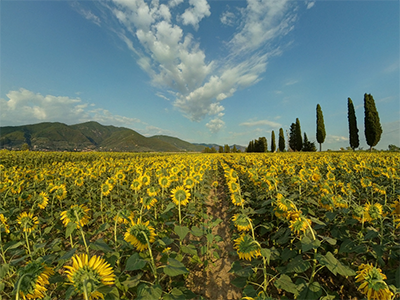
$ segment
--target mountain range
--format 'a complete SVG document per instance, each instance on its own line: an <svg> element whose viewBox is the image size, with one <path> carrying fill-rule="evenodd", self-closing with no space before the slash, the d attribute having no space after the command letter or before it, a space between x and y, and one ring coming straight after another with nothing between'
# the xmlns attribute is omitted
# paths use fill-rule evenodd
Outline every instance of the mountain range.
<svg viewBox="0 0 400 300"><path fill-rule="evenodd" d="M46 151L104 151L127 152L202 152L206 147L213 146L218 150L219 145L197 144L193 144L182 140L178 138L162 135L158 135L146 137L131 129L120 127L102 125L93 121L82 123L81 124L69 125L57 122L47 122L29 125L0 127L0 149L20 150L26 143L31 150Z"/></svg>

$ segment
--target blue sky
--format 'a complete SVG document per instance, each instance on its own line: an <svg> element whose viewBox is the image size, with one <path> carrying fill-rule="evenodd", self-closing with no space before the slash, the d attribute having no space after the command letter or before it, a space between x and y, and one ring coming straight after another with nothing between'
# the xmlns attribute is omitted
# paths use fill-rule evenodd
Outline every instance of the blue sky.
<svg viewBox="0 0 400 300"><path fill-rule="evenodd" d="M178 137L189 142L247 145L250 140L265 136L270 144L272 130L278 135L279 128L287 130L298 117L303 131L311 141L316 141L316 105L321 104L327 134L323 149L337 149L348 146L347 97L351 98L356 108L361 147L368 148L364 134L363 93L373 94L383 129L381 140L376 148L385 150L390 143L400 146L399 55L399 1L274 1L251 0L246 1L168 0L151 1L137 0L114 0L107 1L1 1L0 125L5 126L30 124L48 121L73 124L94 120L104 124L131 128L147 136L162 134Z"/></svg>

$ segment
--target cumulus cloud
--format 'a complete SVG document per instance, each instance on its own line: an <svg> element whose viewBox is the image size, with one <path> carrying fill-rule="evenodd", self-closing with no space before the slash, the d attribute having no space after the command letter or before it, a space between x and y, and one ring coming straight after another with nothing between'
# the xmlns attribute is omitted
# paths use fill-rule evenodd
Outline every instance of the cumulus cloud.
<svg viewBox="0 0 400 300"><path fill-rule="evenodd" d="M245 126L249 127L256 126L265 125L276 128L281 127L282 125L276 122L267 120L260 120L256 121L249 121L238 124L241 126Z"/></svg>
<svg viewBox="0 0 400 300"><path fill-rule="evenodd" d="M293 28L293 24L296 19L295 3L289 0L248 0L246 7L239 10L242 21L231 39L222 44L226 48L227 56L219 60L213 60L207 59L206 52L201 46L201 41L186 30L188 25L197 30L203 19L211 15L210 6L206 0L190 0L186 2L179 0L171 0L164 4L156 0L149 1L139 0L114 0L105 5L122 26L112 28L136 56L138 65L149 75L153 84L159 88L173 91L175 100L171 104L181 111L186 118L198 122L207 117L213 118L206 125L213 133L223 128L224 123L222 119L224 107L221 102L230 97L238 90L252 85L262 80L261 75L266 71L268 60L271 56L280 54L281 50L277 47L267 46L273 39L285 35ZM232 25L236 14L226 11L220 17L221 22L227 25Z"/></svg>
<svg viewBox="0 0 400 300"><path fill-rule="evenodd" d="M181 15L182 23L185 25L191 25L197 30L199 26L199 22L205 17L211 16L210 7L206 0L189 0L190 7L186 9L184 13Z"/></svg>
<svg viewBox="0 0 400 300"><path fill-rule="evenodd" d="M73 98L62 96L47 95L45 96L22 88L18 90L10 91L7 95L8 100L0 98L0 118L2 125L13 126L37 123L40 122L60 122L68 124L74 124L94 120L106 125L110 124L124 126L142 122L138 119L125 117L113 114L107 110L99 108L93 108L93 106L82 102L81 98Z"/></svg>
<svg viewBox="0 0 400 300"><path fill-rule="evenodd" d="M213 133L215 133L219 131L224 127L225 123L225 122L218 117L209 121L206 125L207 128Z"/></svg>

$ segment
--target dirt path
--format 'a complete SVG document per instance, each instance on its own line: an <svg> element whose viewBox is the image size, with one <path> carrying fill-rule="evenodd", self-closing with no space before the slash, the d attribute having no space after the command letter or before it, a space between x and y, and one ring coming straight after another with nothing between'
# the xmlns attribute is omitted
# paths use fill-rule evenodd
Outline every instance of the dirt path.
<svg viewBox="0 0 400 300"><path fill-rule="evenodd" d="M223 191L223 187L219 187L215 193L212 189L207 200L207 214L215 219L221 218L222 222L212 229L212 235L218 235L223 239L217 243L220 249L218 252L220 259L214 259L212 265L211 262L206 270L192 272L191 276L193 281L192 291L202 296L206 299L213 300L232 300L241 299L242 295L241 290L237 288L230 283L234 276L229 270L236 259L228 254L234 250L231 240L230 220L230 216L228 212L228 208L230 205L229 200Z"/></svg>

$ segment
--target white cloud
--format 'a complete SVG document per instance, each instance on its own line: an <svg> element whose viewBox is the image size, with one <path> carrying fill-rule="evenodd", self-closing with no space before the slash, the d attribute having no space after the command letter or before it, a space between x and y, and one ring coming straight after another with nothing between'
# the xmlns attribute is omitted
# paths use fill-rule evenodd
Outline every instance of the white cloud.
<svg viewBox="0 0 400 300"><path fill-rule="evenodd" d="M208 5L207 0L189 0L189 5L190 3L191 7L187 8L183 14L181 15L182 23L185 25L191 25L197 30L199 26L199 22L205 17L207 17L211 15L209 3Z"/></svg>
<svg viewBox="0 0 400 300"><path fill-rule="evenodd" d="M294 84L298 83L298 80L290 80L286 82L285 85L286 86L294 85Z"/></svg>
<svg viewBox="0 0 400 300"><path fill-rule="evenodd" d="M223 12L220 18L221 23L228 26L233 26L235 24L235 20L236 18L235 14L229 11L224 11L226 12Z"/></svg>
<svg viewBox="0 0 400 300"><path fill-rule="evenodd" d="M176 134L172 131L154 126L146 126L145 129L142 129L138 130L138 132L147 137L157 135L162 135L175 136Z"/></svg>
<svg viewBox="0 0 400 300"><path fill-rule="evenodd" d="M250 121L244 122L239 124L239 126L245 126L249 127L256 126L265 125L276 128L281 127L282 125L276 122L267 120L260 120L256 121Z"/></svg>
<svg viewBox="0 0 400 300"><path fill-rule="evenodd" d="M107 110L100 108L93 108L93 106L82 102L81 98L71 98L63 96L46 95L46 96L21 88L17 91L11 91L7 94L8 100L0 98L0 118L2 126L13 126L31 124L42 122L60 122L68 124L74 124L93 120L106 125L110 124L122 126L128 126L137 123L141 123L140 119L125 117L113 114Z"/></svg>
<svg viewBox="0 0 400 300"><path fill-rule="evenodd" d="M162 94L163 93L157 92L156 95L157 96L168 101L170 101L170 99Z"/></svg>
<svg viewBox="0 0 400 300"><path fill-rule="evenodd" d="M269 45L273 39L287 34L293 27L296 16L294 9L295 3L289 0L247 0L247 7L240 10L242 22L231 40L224 43L227 53L226 57L217 61L208 59L205 50L201 48L201 41L188 32L184 26L180 27L176 22L191 26L197 30L203 19L211 15L210 7L206 0L191 0L187 3L181 0L171 0L165 5L156 0L146 2L142 0L113 0L107 7L119 21L122 27L112 28L136 56L138 65L149 75L153 84L158 87L173 92L174 97L173 106L179 109L183 115L193 121L200 121L208 116L217 115L215 109L223 110L222 101L232 96L239 89L243 89L260 81L262 75L266 70L268 60L271 56L280 54L281 50L277 47ZM219 128L223 128L223 121L219 117L207 123L207 127L214 132ZM221 22L227 25L231 24L236 16L230 12L226 12L221 15ZM175 9L179 5L186 5L185 10Z"/></svg>
<svg viewBox="0 0 400 300"><path fill-rule="evenodd" d="M275 0L271 1L263 0L248 0L248 4L246 8L242 10L243 25L240 31L236 33L232 40L230 41L237 54L256 50L277 37L285 35L293 29L293 23L296 19L296 15L290 10L292 4L290 0Z"/></svg>
<svg viewBox="0 0 400 300"><path fill-rule="evenodd" d="M307 9L311 9L315 4L315 1L305 1L306 6L307 4Z"/></svg>
<svg viewBox="0 0 400 300"><path fill-rule="evenodd" d="M224 127L225 123L224 121L223 121L218 117L209 121L206 125L207 128L213 133L215 133L219 131Z"/></svg>
<svg viewBox="0 0 400 300"><path fill-rule="evenodd" d="M80 14L86 19L92 22L98 26L101 26L101 19L92 12L93 11L87 10L80 5L78 1L73 1L75 2L71 2L71 6L77 10L79 14Z"/></svg>

